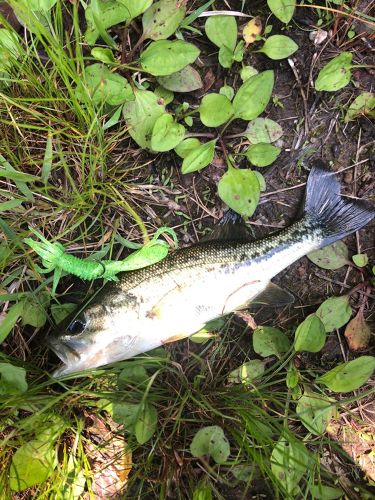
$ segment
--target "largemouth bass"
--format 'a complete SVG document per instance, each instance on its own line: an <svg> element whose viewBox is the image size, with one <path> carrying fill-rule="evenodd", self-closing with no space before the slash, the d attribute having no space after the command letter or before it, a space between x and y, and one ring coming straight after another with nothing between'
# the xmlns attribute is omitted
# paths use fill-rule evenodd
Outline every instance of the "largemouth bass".
<svg viewBox="0 0 375 500"><path fill-rule="evenodd" d="M200 330L209 321L243 308L252 301L267 300L267 296L273 295L281 302L288 303L290 295L271 283L271 279L288 266L311 251L321 248L354 232L369 222L375 215L374 207L360 200L348 200L341 197L339 182L332 173L317 165L312 168L307 183L303 217L289 227L258 241L249 241L242 233L238 238L234 227L232 241L224 240L202 242L191 247L179 249L158 264L135 271L118 274L119 281L108 283L85 304L78 311L68 322L61 325L49 340L50 347L64 363L53 375L59 376L100 366L133 357L167 343L186 338Z"/></svg>

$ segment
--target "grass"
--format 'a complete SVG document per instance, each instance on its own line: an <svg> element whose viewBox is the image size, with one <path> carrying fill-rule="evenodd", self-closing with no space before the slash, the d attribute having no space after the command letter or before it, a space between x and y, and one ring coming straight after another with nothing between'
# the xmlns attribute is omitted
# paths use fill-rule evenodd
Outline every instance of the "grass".
<svg viewBox="0 0 375 500"><path fill-rule="evenodd" d="M339 485L329 463L321 458L328 450L333 456L344 457L340 447L326 436L314 436L303 427L295 411L296 394L285 386L287 363L267 364L266 381L248 385L228 383L228 374L241 363L249 361L248 331L229 321L222 329L220 338L201 345L186 342L173 347L173 357L168 350L140 357L130 363L147 371L147 378L124 381L121 377L130 362L123 362L78 379L65 378L57 382L48 375L55 362L47 358L43 340L49 328L22 326L19 320L5 343L0 362L26 368L28 385L27 392L10 395L0 394L0 490L5 498L74 499L86 489L92 499L104 486L94 472L97 466L103 479L117 477L119 483L110 491L116 491L127 483L127 498L228 498L232 493L239 499L251 494L263 494L270 498L308 497L312 484ZM149 157L134 147L125 127L102 130L106 115L94 105L85 88L82 73L89 56L83 43L77 2L67 6L58 1L48 29L35 21L35 35L26 32L26 44L19 41L9 76L2 76L3 84L0 89L0 163L7 173L0 180L1 201L18 200L23 203L11 209L0 206L3 237L0 249L4 314L9 310L13 301L27 295L40 302L40 291L51 291L52 278L39 273L35 256L22 241L30 235L29 226L41 230L49 240L61 242L77 255L85 257L100 252L117 259L123 252L117 241L143 242L160 226L157 211L163 192L149 189L152 179ZM37 441L32 455L45 460L47 451L40 452L40 444L51 442L51 453L58 464L41 484L16 493L10 491L9 469L16 452L26 444ZM290 444L297 438L307 446L309 466L293 496L285 488L285 480L274 473L271 455L282 432ZM115 414L102 409L102 400L129 406L146 402L157 410L158 424L151 440L140 444L125 424L125 433ZM208 458L194 458L189 449L197 430L210 425L220 425L231 444L231 458L219 465ZM53 302L58 304L83 297L70 278L64 277ZM182 187L174 186L169 165L161 173L163 187L174 193L176 204L188 200ZM193 228L199 236L204 231L200 218L194 226L194 216L183 211L177 223L187 235ZM303 372L303 385L317 391L315 376L307 370ZM360 398L360 396L334 404L342 410ZM204 207L213 204L211 193L205 188ZM12 169L38 178L17 178ZM302 459L298 456L292 463L297 470ZM198 496L206 488L206 496Z"/></svg>

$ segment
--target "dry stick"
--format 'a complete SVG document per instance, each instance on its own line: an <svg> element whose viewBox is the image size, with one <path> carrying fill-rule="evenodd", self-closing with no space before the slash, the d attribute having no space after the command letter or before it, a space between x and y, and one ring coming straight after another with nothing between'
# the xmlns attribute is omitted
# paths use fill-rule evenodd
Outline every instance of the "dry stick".
<svg viewBox="0 0 375 500"><path fill-rule="evenodd" d="M307 103L307 99L301 80L299 76L298 71L292 58L290 56L287 60L291 68L294 75L303 100L304 116L305 119L304 128L306 138L309 132L309 119Z"/></svg>
<svg viewBox="0 0 375 500"><path fill-rule="evenodd" d="M323 10L336 13L337 14L347 16L369 25L375 28L375 22L370 21L363 18L347 12L336 9L313 4L311 5L303 4L305 5L296 5L296 7L307 8L311 8Z"/></svg>

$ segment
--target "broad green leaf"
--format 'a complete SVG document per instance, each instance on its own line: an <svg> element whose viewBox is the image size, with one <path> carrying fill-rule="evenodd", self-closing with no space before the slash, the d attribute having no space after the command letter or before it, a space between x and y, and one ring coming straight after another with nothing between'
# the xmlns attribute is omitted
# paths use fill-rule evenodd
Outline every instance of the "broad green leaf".
<svg viewBox="0 0 375 500"><path fill-rule="evenodd" d="M370 326L366 322L361 309L360 308L357 314L346 326L344 335L348 343L349 347L351 351L359 351L368 348L371 338L372 334Z"/></svg>
<svg viewBox="0 0 375 500"><path fill-rule="evenodd" d="M52 473L56 466L57 462L54 446L49 442L42 440L31 440L20 447L13 456L9 472L9 485L12 491L21 491L31 486L43 483Z"/></svg>
<svg viewBox="0 0 375 500"><path fill-rule="evenodd" d="M233 60L237 62L242 62L244 55L245 45L243 40L240 40L236 46L234 51L233 54Z"/></svg>
<svg viewBox="0 0 375 500"><path fill-rule="evenodd" d="M190 446L191 454L195 457L201 457L207 455L211 456L217 464L225 463L229 457L230 451L230 447L227 439L221 427L215 425L202 428L196 433Z"/></svg>
<svg viewBox="0 0 375 500"><path fill-rule="evenodd" d="M186 8L183 3L176 0L160 0L151 5L144 14L142 19L143 29L143 34L145 39L149 38L153 40L167 39L174 33L185 16Z"/></svg>
<svg viewBox="0 0 375 500"><path fill-rule="evenodd" d="M145 11L151 4L153 0L123 0L119 1L115 0L96 0L94 7L91 1L85 11L85 14L87 25L85 36L86 41L89 45L93 45L101 34L95 21L95 13L98 12L98 18L100 19L101 27L105 30L115 25L125 22L129 23L132 19Z"/></svg>
<svg viewBox="0 0 375 500"><path fill-rule="evenodd" d="M73 454L69 454L68 463L67 463L65 480L61 490L61 498L64 500L80 500L84 493L86 482L86 473L84 468L81 464L80 460L77 460Z"/></svg>
<svg viewBox="0 0 375 500"><path fill-rule="evenodd" d="M336 487L327 486L319 484L310 487L310 491L312 495L315 500L333 500L340 499L344 496L344 492L340 488Z"/></svg>
<svg viewBox="0 0 375 500"><path fill-rule="evenodd" d="M270 119L266 118L257 118L251 121L250 121L244 134L252 144L265 143L271 143L276 141L283 135L283 131L281 126L276 122Z"/></svg>
<svg viewBox="0 0 375 500"><path fill-rule="evenodd" d="M123 114L129 128L129 133L141 148L151 148L151 134L156 121L159 117L165 113L165 109L164 105L160 104L158 96L152 92L143 90L138 90L135 94L135 100L125 103L123 110Z"/></svg>
<svg viewBox="0 0 375 500"><path fill-rule="evenodd" d="M325 432L330 421L336 412L335 408L332 404L335 400L324 398L319 394L311 392L305 392L303 396L299 400L296 407L296 412L303 425L313 434L320 435Z"/></svg>
<svg viewBox="0 0 375 500"><path fill-rule="evenodd" d="M231 472L237 480L245 482L247 482L253 478L256 470L256 466L254 465L242 464L241 464L233 466L230 470Z"/></svg>
<svg viewBox="0 0 375 500"><path fill-rule="evenodd" d="M210 127L217 127L227 122L231 118L233 114L233 110L232 105L229 99L223 95L215 93L211 93L204 96L199 107L200 119L205 126Z"/></svg>
<svg viewBox="0 0 375 500"><path fill-rule="evenodd" d="M304 444L289 434L286 433L281 435L271 454L271 470L275 476L285 489L289 495L292 495L299 482L307 470L309 463L309 454Z"/></svg>
<svg viewBox="0 0 375 500"><path fill-rule="evenodd" d="M254 75L258 74L258 70L252 66L246 65L240 71L240 76L243 82L244 82L253 76L256 76Z"/></svg>
<svg viewBox="0 0 375 500"><path fill-rule="evenodd" d="M326 332L330 332L343 326L348 322L352 314L352 310L349 301L349 296L345 295L339 297L332 297L324 301L320 306L316 312L316 315L320 318L324 325Z"/></svg>
<svg viewBox="0 0 375 500"><path fill-rule="evenodd" d="M83 77L88 96L95 105L102 105L103 103L115 106L134 99L134 95L131 86L124 77L112 72L105 66L99 63L94 64L86 67ZM76 91L77 98L83 102L87 101L87 96L83 94L82 90L77 88Z"/></svg>
<svg viewBox="0 0 375 500"><path fill-rule="evenodd" d="M343 52L334 58L321 69L315 82L315 89L318 91L335 91L344 87L349 83L351 78L352 56L352 52Z"/></svg>
<svg viewBox="0 0 375 500"><path fill-rule="evenodd" d="M288 369L286 379L286 384L288 388L293 389L296 387L300 379L300 374L296 367L294 366L293 362L291 362L288 367Z"/></svg>
<svg viewBox="0 0 375 500"><path fill-rule="evenodd" d="M24 368L15 366L9 363L0 363L0 394L18 394L26 392L28 388L28 385L26 381L26 371Z"/></svg>
<svg viewBox="0 0 375 500"><path fill-rule="evenodd" d="M348 109L344 119L346 123L354 119L358 116L366 115L370 118L375 118L375 94L370 92L362 92L351 104Z"/></svg>
<svg viewBox="0 0 375 500"><path fill-rule="evenodd" d="M46 306L48 306L49 302L50 295L46 292L44 295L40 295L36 298L32 296L27 297L22 301L23 303L22 320L24 325L30 325L36 328L42 327L47 320Z"/></svg>
<svg viewBox="0 0 375 500"><path fill-rule="evenodd" d="M124 386L125 384L138 385L143 384L149 380L149 376L145 368L141 365L134 361L130 361L124 364L123 368L118 377L118 384Z"/></svg>
<svg viewBox="0 0 375 500"><path fill-rule="evenodd" d="M258 143L250 146L246 152L246 156L251 164L256 166L261 167L267 166L273 163L277 158L280 153L280 148L276 147L271 144L265 143Z"/></svg>
<svg viewBox="0 0 375 500"><path fill-rule="evenodd" d="M67 303L63 304L55 304L51 305L51 315L56 325L60 323L67 317L77 309L77 304L71 303Z"/></svg>
<svg viewBox="0 0 375 500"><path fill-rule="evenodd" d="M255 380L263 375L265 368L264 362L260 360L252 360L247 362L230 372L228 378L228 382L233 383L251 384Z"/></svg>
<svg viewBox="0 0 375 500"><path fill-rule="evenodd" d="M180 143L174 148L177 155L182 158L186 158L189 154L192 151L198 148L202 145L199 140L200 139L194 138L187 138Z"/></svg>
<svg viewBox="0 0 375 500"><path fill-rule="evenodd" d="M260 115L265 109L270 99L272 92L274 81L274 74L272 70L267 70L252 77L245 81L239 89L234 98L233 102L233 106L235 113L235 117L247 120L252 120Z"/></svg>
<svg viewBox="0 0 375 500"><path fill-rule="evenodd" d="M218 47L226 46L232 54L234 51L236 46L237 40L237 23L234 16L217 15L219 16L212 16L208 17L205 26L205 31L207 36L210 41Z"/></svg>
<svg viewBox="0 0 375 500"><path fill-rule="evenodd" d="M372 374L375 369L375 357L371 356L362 356L351 361L339 365L334 368L320 377L316 379L316 382L324 385L334 392L350 392L359 388L364 384L365 384Z"/></svg>
<svg viewBox="0 0 375 500"><path fill-rule="evenodd" d="M159 40L151 43L141 54L140 59L141 65L144 70L155 76L162 76L171 74L179 71L196 60L200 53L199 49L192 44L181 40L170 41L168 40Z"/></svg>
<svg viewBox="0 0 375 500"><path fill-rule="evenodd" d="M0 323L0 344L4 341L15 325L18 320L21 316L23 311L23 305L22 301L12 305L6 313L2 319Z"/></svg>
<svg viewBox="0 0 375 500"><path fill-rule="evenodd" d="M294 10L295 10L296 0L267 0L268 5L273 14L280 20L284 23L289 23L293 16Z"/></svg>
<svg viewBox="0 0 375 500"><path fill-rule="evenodd" d="M116 60L111 49L107 48L99 47L94 47L91 51L91 55L96 59L102 62L102 63L106 63L111 64L116 63Z"/></svg>
<svg viewBox="0 0 375 500"><path fill-rule="evenodd" d="M168 105L169 104L173 101L174 97L174 93L160 85L155 88L154 93L164 101L164 105Z"/></svg>
<svg viewBox="0 0 375 500"><path fill-rule="evenodd" d="M258 204L260 195L260 187L258 179L255 173L251 170L237 169L232 167L223 175L218 184L218 193L221 199L233 210L244 217L250 217L254 212Z"/></svg>
<svg viewBox="0 0 375 500"><path fill-rule="evenodd" d="M352 259L355 265L359 267L365 267L368 263L368 258L367 254L356 254L352 256Z"/></svg>
<svg viewBox="0 0 375 500"><path fill-rule="evenodd" d="M254 171L254 173L256 174L259 184L261 193L266 191L266 184L264 176L259 172L258 171Z"/></svg>
<svg viewBox="0 0 375 500"><path fill-rule="evenodd" d="M191 92L198 89L202 88L203 83L199 74L191 65L189 65L177 72L166 76L162 76L157 78L158 83L165 88L174 92Z"/></svg>
<svg viewBox="0 0 375 500"><path fill-rule="evenodd" d="M319 352L324 346L326 339L326 332L324 324L318 316L314 314L310 314L296 329L295 336L294 348L296 352Z"/></svg>
<svg viewBox="0 0 375 500"><path fill-rule="evenodd" d="M125 402L114 403L106 402L107 403L102 405L102 409L108 411L116 422L120 424L124 425L124 430L130 434L134 434L139 412L140 412L140 404L129 403Z"/></svg>
<svg viewBox="0 0 375 500"><path fill-rule="evenodd" d="M17 0L17 2L11 2L11 6L15 13L18 20L27 27L27 29L33 33L40 33L40 28L38 24L42 24L47 29L51 23L51 10L58 0Z"/></svg>
<svg viewBox="0 0 375 500"><path fill-rule="evenodd" d="M288 351L290 347L290 343L288 337L280 330L276 328L265 326L260 326L255 329L253 333L253 348L256 353L263 357L275 355L280 358Z"/></svg>
<svg viewBox="0 0 375 500"><path fill-rule="evenodd" d="M224 85L224 86L220 88L219 93L222 95L226 96L230 101L233 99L234 95L234 88L228 85Z"/></svg>
<svg viewBox="0 0 375 500"><path fill-rule="evenodd" d="M206 480L202 480L194 489L193 493L192 500L213 500L212 489L211 487Z"/></svg>
<svg viewBox="0 0 375 500"><path fill-rule="evenodd" d="M219 62L221 66L228 69L231 68L233 61L233 52L226 46L224 45L220 47L218 56Z"/></svg>
<svg viewBox="0 0 375 500"><path fill-rule="evenodd" d="M191 150L184 159L181 170L183 174L185 174L193 172L198 171L210 164L213 160L215 151L216 140L212 140L199 146Z"/></svg>
<svg viewBox="0 0 375 500"><path fill-rule="evenodd" d="M157 412L155 407L146 402L141 404L139 412L137 416L137 420L135 424L135 435L137 440L139 444L143 444L147 442L152 436L156 430L157 426Z"/></svg>
<svg viewBox="0 0 375 500"><path fill-rule="evenodd" d="M151 147L153 151L163 152L171 150L179 144L183 140L185 133L185 127L182 125L175 122L171 114L165 113L158 118L155 123L153 129L151 139Z"/></svg>
<svg viewBox="0 0 375 500"><path fill-rule="evenodd" d="M265 43L258 51L267 55L270 59L277 60L283 59L288 57L294 53L298 50L298 46L291 38L284 35L273 35L266 39Z"/></svg>
<svg viewBox="0 0 375 500"><path fill-rule="evenodd" d="M128 13L129 19L133 19L144 13L151 5L153 0L118 0L118 3L125 7L127 9Z"/></svg>
<svg viewBox="0 0 375 500"><path fill-rule="evenodd" d="M349 260L349 254L348 249L345 243L341 241L338 241L334 243L323 248L309 253L307 256L313 263L320 267L324 269L328 269L333 270L338 269L348 264Z"/></svg>

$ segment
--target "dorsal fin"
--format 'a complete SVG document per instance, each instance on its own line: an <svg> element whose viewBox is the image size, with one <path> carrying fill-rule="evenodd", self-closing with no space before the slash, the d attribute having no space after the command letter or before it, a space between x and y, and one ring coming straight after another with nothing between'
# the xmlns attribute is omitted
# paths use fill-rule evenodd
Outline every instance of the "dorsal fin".
<svg viewBox="0 0 375 500"><path fill-rule="evenodd" d="M218 224L214 228L211 234L204 239L204 241L234 241L249 242L255 239L251 232L250 228L245 224L241 216L229 208Z"/></svg>

